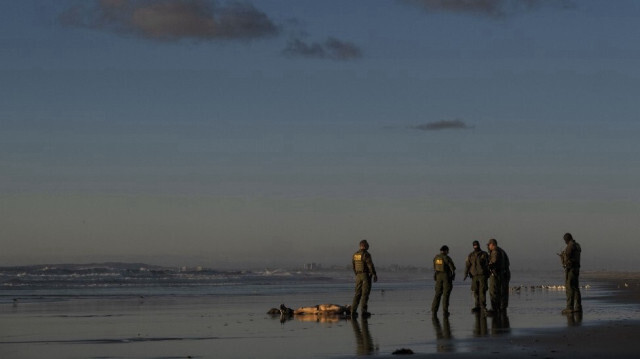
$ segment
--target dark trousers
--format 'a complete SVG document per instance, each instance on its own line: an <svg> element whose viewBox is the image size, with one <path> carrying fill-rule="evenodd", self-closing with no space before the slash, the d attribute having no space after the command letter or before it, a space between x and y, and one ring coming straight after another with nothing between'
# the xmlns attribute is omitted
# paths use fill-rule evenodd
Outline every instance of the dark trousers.
<svg viewBox="0 0 640 359"><path fill-rule="evenodd" d="M502 311L506 310L508 306L509 296L509 278L503 275L497 276L492 274L489 279L489 289L491 305L491 309L497 311Z"/></svg>
<svg viewBox="0 0 640 359"><path fill-rule="evenodd" d="M506 274L501 278L501 279L500 308L500 310L505 311L506 311L507 307L508 307L510 290L509 286L510 282L510 275Z"/></svg>
<svg viewBox="0 0 640 359"><path fill-rule="evenodd" d="M355 292L352 304L351 311L356 312L359 304L361 303L361 308L363 313L367 312L369 295L371 290L371 276L367 273L358 273L356 276L356 281Z"/></svg>
<svg viewBox="0 0 640 359"><path fill-rule="evenodd" d="M495 311L500 311L501 293L501 288L500 278L495 275L491 275L489 279L489 290L491 305L491 309Z"/></svg>
<svg viewBox="0 0 640 359"><path fill-rule="evenodd" d="M448 312L450 294L452 290L452 281L447 273L443 272L438 272L435 276L435 295L432 303L431 310L433 314L436 314L439 308L440 302L442 298L443 312Z"/></svg>
<svg viewBox="0 0 640 359"><path fill-rule="evenodd" d="M581 299L581 295L579 285L579 268L574 268L570 269L566 269L565 274L565 285L567 300L567 309L578 310L582 310Z"/></svg>
<svg viewBox="0 0 640 359"><path fill-rule="evenodd" d="M486 308L486 295L488 283L487 281L487 277L483 275L476 275L472 277L471 291L472 290L474 298L474 308Z"/></svg>

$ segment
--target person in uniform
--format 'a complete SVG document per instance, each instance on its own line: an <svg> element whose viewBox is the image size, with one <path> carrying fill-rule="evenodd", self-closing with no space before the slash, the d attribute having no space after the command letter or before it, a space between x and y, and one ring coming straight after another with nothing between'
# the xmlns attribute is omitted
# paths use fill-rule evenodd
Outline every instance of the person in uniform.
<svg viewBox="0 0 640 359"><path fill-rule="evenodd" d="M501 291L500 310L506 313L507 308L509 303L510 285L511 274L510 269L510 261L506 251L499 246L499 250L501 251L503 262L503 277L501 281L502 286Z"/></svg>
<svg viewBox="0 0 640 359"><path fill-rule="evenodd" d="M476 313L481 312L486 312L486 296L488 281L489 270L488 265L489 257L487 252L481 250L480 245L478 241L473 241L473 251L467 257L465 264L465 275L463 280L470 276L472 283L471 288L474 298L474 305L472 312Z"/></svg>
<svg viewBox="0 0 640 359"><path fill-rule="evenodd" d="M566 244L566 247L560 255L563 267L565 271L565 284L567 300L566 307L562 312L564 314L570 314L576 312L582 312L581 295L579 285L579 274L580 264L581 248L579 244L575 241L570 233L565 233L563 237Z"/></svg>
<svg viewBox="0 0 640 359"><path fill-rule="evenodd" d="M491 314L498 312L505 312L508 306L510 271L510 264L508 256L504 250L498 246L497 239L491 238L488 243L489 253L489 261L488 265L490 273L489 282L489 289L491 304L491 309L486 313Z"/></svg>
<svg viewBox="0 0 640 359"><path fill-rule="evenodd" d="M360 249L352 255L352 264L354 273L356 277L355 295L354 296L351 308L351 317L353 318L357 317L357 308L361 302L362 316L365 317L371 316L368 310L368 302L372 280L377 283L377 274L370 254L368 253L369 245L366 240L362 240L359 245Z"/></svg>
<svg viewBox="0 0 640 359"><path fill-rule="evenodd" d="M435 288L435 295L432 303L431 310L433 316L436 316L442 299L443 313L445 317L449 317L449 297L453 287L452 283L455 278L455 270L456 268L452 260L448 255L449 250L448 246L445 245L440 248L440 254L436 255L433 260Z"/></svg>

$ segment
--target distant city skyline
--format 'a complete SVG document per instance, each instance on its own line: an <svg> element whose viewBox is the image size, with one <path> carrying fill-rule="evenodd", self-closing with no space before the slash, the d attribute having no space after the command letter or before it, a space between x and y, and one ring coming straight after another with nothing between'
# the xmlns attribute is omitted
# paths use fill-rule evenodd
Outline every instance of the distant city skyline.
<svg viewBox="0 0 640 359"><path fill-rule="evenodd" d="M45 1L27 0L0 2L0 211L1 265L115 261L216 268L303 266L314 261L326 267L348 263L360 240L367 237L376 265L427 266L444 243L460 268L474 241L496 238L510 256L515 270L556 268L564 232L571 232L583 248L584 270L634 270L640 250L636 244L640 226L640 102L639 1L494 0L473 2L452 0L326 1Z"/></svg>

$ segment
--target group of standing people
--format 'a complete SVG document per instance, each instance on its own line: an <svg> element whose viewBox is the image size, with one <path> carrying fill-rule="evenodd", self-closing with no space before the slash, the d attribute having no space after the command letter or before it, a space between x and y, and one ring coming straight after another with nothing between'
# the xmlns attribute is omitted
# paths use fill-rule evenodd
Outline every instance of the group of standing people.
<svg viewBox="0 0 640 359"><path fill-rule="evenodd" d="M511 277L509 256L498 244L496 238L490 238L487 244L488 252L481 250L479 241L473 241L473 250L466 258L464 280L471 277L471 288L474 298L474 305L472 312L490 316L506 313L509 302L509 285ZM368 252L369 244L363 239L360 243L360 248L352 257L353 270L356 277L356 284L355 293L350 311L353 318L357 317L357 310L360 303L363 317L371 316L368 310L368 301L372 283L377 281L377 274L371 256ZM582 312L581 295L579 285L579 275L581 248L569 232L562 236L567 247L559 254L565 273L565 286L567 298L567 307L561 312L565 314ZM440 248L440 253L435 256L433 261L435 292L431 307L432 315L436 318L441 302L444 316L449 317L449 302L456 270L455 264L448 254L450 249L445 245ZM487 309L486 291L489 292L491 308Z"/></svg>
<svg viewBox="0 0 640 359"><path fill-rule="evenodd" d="M487 242L489 253L482 250L478 241L473 241L473 250L467 257L465 263L465 275L463 279L471 278L471 287L474 297L474 305L472 312L487 315L506 312L509 296L509 282L511 277L509 257L505 251L499 247L496 239L492 238ZM436 316L441 302L444 316L450 316L449 305L450 294L452 290L456 267L453 261L449 256L449 249L447 245L440 247L440 253L434 257L433 262L435 286L435 294L431 308L432 315ZM487 309L486 295L488 289L490 296L491 309Z"/></svg>

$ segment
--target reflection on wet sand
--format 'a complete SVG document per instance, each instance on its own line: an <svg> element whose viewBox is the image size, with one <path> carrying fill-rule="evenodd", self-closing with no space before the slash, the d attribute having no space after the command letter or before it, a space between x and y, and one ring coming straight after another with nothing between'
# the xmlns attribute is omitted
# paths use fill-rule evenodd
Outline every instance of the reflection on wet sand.
<svg viewBox="0 0 640 359"><path fill-rule="evenodd" d="M475 313L475 319L473 333L474 337L482 337L487 336L488 332L487 320L486 316L478 312L479 313Z"/></svg>
<svg viewBox="0 0 640 359"><path fill-rule="evenodd" d="M332 323L336 323L342 320L347 320L346 316L326 314L322 315L318 314L319 315L293 315L281 314L279 315L272 315L272 318L279 318L281 323L285 324L284 323L290 320L294 319L298 321L305 322Z"/></svg>
<svg viewBox="0 0 640 359"><path fill-rule="evenodd" d="M432 316L432 322L434 330L436 334L437 352L455 352L455 342L452 337L450 325L449 320L447 316L444 316L442 324L437 316Z"/></svg>
<svg viewBox="0 0 640 359"><path fill-rule="evenodd" d="M299 321L304 322L308 322L329 323L336 323L346 318L344 316L334 315L296 315L292 317Z"/></svg>
<svg viewBox="0 0 640 359"><path fill-rule="evenodd" d="M566 315L567 319L567 325L570 327L577 326L581 326L583 317L582 312L575 312Z"/></svg>
<svg viewBox="0 0 640 359"><path fill-rule="evenodd" d="M371 335L369 330L368 319L363 317L361 326L356 318L351 320L351 321L355 336L357 345L356 352L357 355L372 355L375 351L375 346Z"/></svg>
<svg viewBox="0 0 640 359"><path fill-rule="evenodd" d="M494 336L508 334L510 331L510 325L508 315L505 313L497 313L491 317L491 335Z"/></svg>

